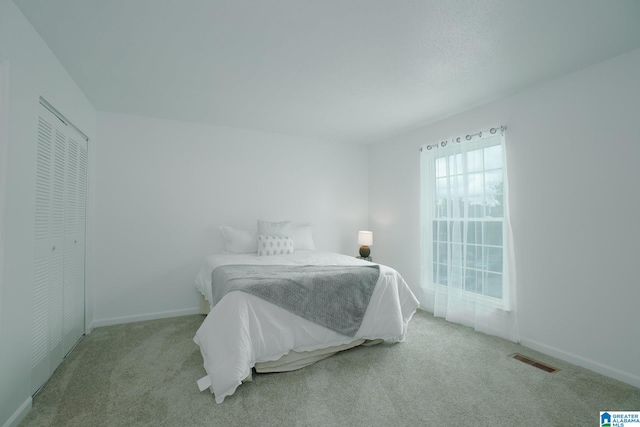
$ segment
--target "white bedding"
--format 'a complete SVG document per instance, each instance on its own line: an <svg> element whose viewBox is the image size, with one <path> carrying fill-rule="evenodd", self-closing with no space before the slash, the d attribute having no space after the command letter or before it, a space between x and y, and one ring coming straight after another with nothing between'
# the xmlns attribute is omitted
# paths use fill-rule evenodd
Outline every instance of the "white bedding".
<svg viewBox="0 0 640 427"><path fill-rule="evenodd" d="M200 347L210 387L217 403L221 403L225 397L233 394L244 378L248 376L256 362L275 361L292 350L301 351L310 351L349 343L358 339L382 339L393 342L404 341L408 323L418 306L418 301L398 272L389 267L380 265L380 275L359 331L353 338L330 330L289 312L260 298L244 292L229 292L213 307L193 339ZM201 268L194 285L211 302L211 273L215 267L227 264L280 265L371 265L366 261L336 253L315 251L297 251L294 255L282 256L259 256L255 254L221 254L208 257Z"/></svg>

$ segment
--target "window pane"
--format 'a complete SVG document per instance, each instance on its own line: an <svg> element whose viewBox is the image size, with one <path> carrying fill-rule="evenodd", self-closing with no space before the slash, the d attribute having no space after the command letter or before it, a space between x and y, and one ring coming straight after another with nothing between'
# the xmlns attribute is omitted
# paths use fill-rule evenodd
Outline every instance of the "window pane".
<svg viewBox="0 0 640 427"><path fill-rule="evenodd" d="M452 221L450 222L449 223L449 238L451 242L456 242L460 243L464 240L462 238L463 226L463 222L459 221Z"/></svg>
<svg viewBox="0 0 640 427"><path fill-rule="evenodd" d="M471 218L484 218L485 216L485 205L475 204L469 207L469 211L468 216Z"/></svg>
<svg viewBox="0 0 640 427"><path fill-rule="evenodd" d="M487 215L494 218L503 218L504 216L504 210L503 208L504 198L503 194L498 194L495 198L495 205L490 207L488 210Z"/></svg>
<svg viewBox="0 0 640 427"><path fill-rule="evenodd" d="M444 177L446 178L440 178L436 179L436 199L447 199L448 197L448 178Z"/></svg>
<svg viewBox="0 0 640 427"><path fill-rule="evenodd" d="M449 174L452 175L459 174L463 173L462 164L462 155L460 154L454 154L456 155L452 155L448 156L449 160Z"/></svg>
<svg viewBox="0 0 640 427"><path fill-rule="evenodd" d="M475 223L471 221L466 221L464 227L466 243L471 244L475 243L475 237L473 234L475 230Z"/></svg>
<svg viewBox="0 0 640 427"><path fill-rule="evenodd" d="M474 270L467 269L465 273L465 284L464 289L469 292L480 293L482 292L482 284L481 277L478 276L478 272Z"/></svg>
<svg viewBox="0 0 640 427"><path fill-rule="evenodd" d="M445 266L441 264L437 266L437 278L436 283L442 285L448 285L447 270L446 264Z"/></svg>
<svg viewBox="0 0 640 427"><path fill-rule="evenodd" d="M484 225L484 231L483 240L485 245L503 246L502 229L502 222L496 221L487 221Z"/></svg>
<svg viewBox="0 0 640 427"><path fill-rule="evenodd" d="M467 224L467 242L471 244L482 243L482 222L478 221L468 221Z"/></svg>
<svg viewBox="0 0 640 427"><path fill-rule="evenodd" d="M463 257L462 249L462 245L458 244L452 244L451 247L450 261L450 265L455 266L457 267L462 266L462 255Z"/></svg>
<svg viewBox="0 0 640 427"><path fill-rule="evenodd" d="M478 268L478 265L482 258L482 250L480 246L474 245L467 245L466 254L466 268Z"/></svg>
<svg viewBox="0 0 640 427"><path fill-rule="evenodd" d="M477 172L483 170L483 150L474 150L467 153L467 167L469 172Z"/></svg>
<svg viewBox="0 0 640 427"><path fill-rule="evenodd" d="M478 173L470 173L468 176L468 186L467 193L469 204L480 204L484 203L484 191L485 193L484 177L482 172Z"/></svg>
<svg viewBox="0 0 640 427"><path fill-rule="evenodd" d="M503 173L502 169L495 169L485 172L485 186L488 191L495 193L499 192L502 193L502 189Z"/></svg>
<svg viewBox="0 0 640 427"><path fill-rule="evenodd" d="M487 247L485 250L487 270L494 272L502 273L503 265L503 252L502 248Z"/></svg>
<svg viewBox="0 0 640 427"><path fill-rule="evenodd" d="M448 239L447 222L445 221L438 221L433 223L435 228L434 233L434 237L438 240L442 242L446 242Z"/></svg>
<svg viewBox="0 0 640 427"><path fill-rule="evenodd" d="M490 147L484 149L484 166L485 170L495 169L502 168L502 148L499 144L494 146Z"/></svg>
<svg viewBox="0 0 640 427"><path fill-rule="evenodd" d="M435 214L434 214L436 218L442 218L447 217L448 213L448 210L447 203L446 199L438 199L436 202L435 210Z"/></svg>
<svg viewBox="0 0 640 427"><path fill-rule="evenodd" d="M464 269L458 266L449 265L448 278L448 286L454 287L458 289L463 289L465 277L464 276Z"/></svg>
<svg viewBox="0 0 640 427"><path fill-rule="evenodd" d="M445 176L447 175L446 160L447 162L446 157L442 157L435 160L436 177L440 178Z"/></svg>
<svg viewBox="0 0 640 427"><path fill-rule="evenodd" d="M496 200L497 195L503 193L503 186L502 182L503 178L502 170L501 169L490 171L485 173L485 185L484 189L485 193L485 203L489 206L495 206Z"/></svg>
<svg viewBox="0 0 640 427"><path fill-rule="evenodd" d="M450 177L450 198L461 199L464 195L464 181L462 175L455 175Z"/></svg>
<svg viewBox="0 0 640 427"><path fill-rule="evenodd" d="M503 296L503 285L502 280L503 276L500 274L488 273L486 278L485 287L486 288L484 294L488 296L501 299Z"/></svg>
<svg viewBox="0 0 640 427"><path fill-rule="evenodd" d="M437 253L437 258L436 258L438 262L445 264L448 262L448 249L447 251L448 245L445 243L440 243L438 244Z"/></svg>

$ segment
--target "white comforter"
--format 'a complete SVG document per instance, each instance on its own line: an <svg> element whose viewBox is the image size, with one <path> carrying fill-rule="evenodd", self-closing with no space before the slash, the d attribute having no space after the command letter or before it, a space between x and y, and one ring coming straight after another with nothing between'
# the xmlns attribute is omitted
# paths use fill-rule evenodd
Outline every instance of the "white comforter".
<svg viewBox="0 0 640 427"><path fill-rule="evenodd" d="M222 403L225 397L233 394L244 378L248 376L255 363L277 360L291 351L310 351L349 343L358 339L382 339L394 342L404 341L408 323L418 306L418 301L400 274L392 268L380 264L380 276L358 333L353 337L342 335L302 318L260 298L244 292L229 292L213 307L193 339L200 348L211 389L217 403ZM368 265L366 261L336 253L313 251L299 251L292 256L258 256L254 254L219 254L207 258L196 279L195 285L206 298L211 301L211 273L215 267L227 264L280 265Z"/></svg>

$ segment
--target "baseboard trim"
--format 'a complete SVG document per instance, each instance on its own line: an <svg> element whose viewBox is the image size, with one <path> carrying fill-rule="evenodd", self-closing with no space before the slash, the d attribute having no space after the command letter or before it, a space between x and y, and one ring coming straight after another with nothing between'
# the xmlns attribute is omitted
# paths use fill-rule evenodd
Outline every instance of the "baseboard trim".
<svg viewBox="0 0 640 427"><path fill-rule="evenodd" d="M94 320L92 324L92 328L128 323L174 317L184 316L188 315L199 314L200 311L198 307L188 309L159 312L137 315Z"/></svg>
<svg viewBox="0 0 640 427"><path fill-rule="evenodd" d="M19 424L26 416L32 408L32 398L30 395L23 403L12 415L5 423L2 427L17 427Z"/></svg>
<svg viewBox="0 0 640 427"><path fill-rule="evenodd" d="M525 339L521 339L520 344L524 346L548 355L590 370L603 375L626 383L636 387L640 388L640 376L614 368L610 366L558 349L554 347L531 340Z"/></svg>

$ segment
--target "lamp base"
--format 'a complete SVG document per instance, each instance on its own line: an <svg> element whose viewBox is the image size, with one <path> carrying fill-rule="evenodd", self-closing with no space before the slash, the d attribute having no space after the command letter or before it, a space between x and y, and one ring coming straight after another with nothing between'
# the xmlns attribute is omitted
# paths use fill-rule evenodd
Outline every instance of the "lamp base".
<svg viewBox="0 0 640 427"><path fill-rule="evenodd" d="M360 256L364 258L369 257L371 252L369 246L366 246L364 245L360 247L359 252Z"/></svg>

